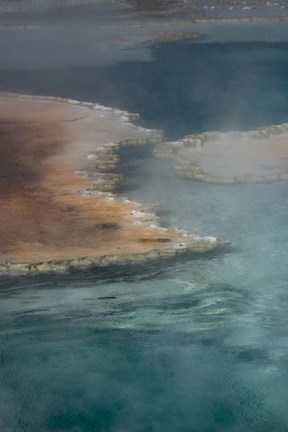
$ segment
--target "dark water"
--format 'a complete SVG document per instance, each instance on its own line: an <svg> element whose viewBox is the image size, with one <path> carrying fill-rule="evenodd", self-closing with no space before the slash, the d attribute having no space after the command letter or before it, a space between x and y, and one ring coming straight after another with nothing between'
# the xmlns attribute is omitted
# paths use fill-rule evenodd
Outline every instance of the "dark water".
<svg viewBox="0 0 288 432"><path fill-rule="evenodd" d="M65 279L0 281L0 430L4 432L64 431L77 432L103 431L124 432L175 432L288 432L288 272L287 268L288 220L287 183L237 186L211 185L177 178L166 161L154 159L148 153L126 150L121 157L126 176L123 188L128 196L146 202L161 202L165 221L189 229L197 228L200 233L232 239L232 249L228 253L168 263L164 262L137 268L112 269L105 273L74 274ZM143 116L143 122L149 126L164 127L169 136L179 136L187 132L211 129L248 128L287 120L287 43L196 44L182 43L153 47L154 62L119 62L104 66L59 66L58 60L48 68L26 69L24 60L9 70L7 53L4 48L0 87L25 92L59 95L102 102L140 112Z"/></svg>
<svg viewBox="0 0 288 432"><path fill-rule="evenodd" d="M76 99L101 102L106 105L141 113L141 123L147 127L164 129L168 137L174 139L190 133L211 130L245 130L287 121L288 103L288 41L216 42L199 43L183 42L156 45L151 47L147 61L133 61L135 53L131 48L125 51L126 60L107 64L109 55L117 56L115 52L109 53L101 44L97 45L93 38L98 37L93 32L75 31L71 28L66 31L56 29L52 32L41 30L20 34L12 31L4 38L0 39L0 52L3 51L2 66L0 70L0 89L9 90L16 92L71 97ZM11 45L7 50L7 42Z"/></svg>

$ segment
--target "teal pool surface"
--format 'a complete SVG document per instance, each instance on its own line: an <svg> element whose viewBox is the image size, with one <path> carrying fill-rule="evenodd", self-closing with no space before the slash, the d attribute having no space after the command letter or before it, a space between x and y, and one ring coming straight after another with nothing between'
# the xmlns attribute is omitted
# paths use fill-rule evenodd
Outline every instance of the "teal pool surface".
<svg viewBox="0 0 288 432"><path fill-rule="evenodd" d="M127 197L146 203L160 203L165 223L232 240L231 250L224 253L172 262L161 262L138 267L112 268L104 273L72 274L64 278L0 280L0 431L7 432L177 432L288 432L288 265L288 183L222 186L178 179L168 161L153 158L149 152L126 148L120 157L125 179L121 187ZM199 43L185 42L153 46L154 62L116 62L109 65L75 65L28 70L19 62L18 68L0 67L1 89L21 92L56 95L105 103L141 113L143 125L164 128L169 137L180 137L185 133L216 129L246 129L288 120L288 43L268 41L238 43L219 42Z"/></svg>
<svg viewBox="0 0 288 432"><path fill-rule="evenodd" d="M169 139L179 138L186 134L214 130L247 130L287 121L288 103L288 50L287 23L275 23L272 32L268 24L254 34L258 40L244 40L241 33L251 33L251 28L242 25L242 32L237 26L231 36L231 41L223 36L203 35L196 40L153 45L149 48L134 48L118 49L108 48L103 42L97 45L97 33L72 28L62 29L45 29L26 31L1 31L0 46L1 59L0 70L0 90L42 95L59 96L80 100L97 102L141 114L141 124L149 128L164 129ZM279 28L279 35L275 34L275 26ZM284 24L287 33L282 37Z"/></svg>

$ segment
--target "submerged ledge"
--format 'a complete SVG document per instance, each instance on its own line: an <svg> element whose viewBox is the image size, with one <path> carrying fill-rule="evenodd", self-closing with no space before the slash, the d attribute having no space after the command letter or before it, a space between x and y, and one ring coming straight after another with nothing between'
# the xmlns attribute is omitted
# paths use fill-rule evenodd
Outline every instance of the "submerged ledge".
<svg viewBox="0 0 288 432"><path fill-rule="evenodd" d="M244 132L208 132L201 134L188 135L179 141L158 143L154 152L157 156L171 159L174 163L174 168L177 174L183 177L187 177L206 182L226 184L250 183L284 181L288 181L288 122L256 130Z"/></svg>
<svg viewBox="0 0 288 432"><path fill-rule="evenodd" d="M97 266L101 267L123 263L133 263L161 257L167 257L185 253L205 253L228 243L212 237L203 237L180 230L161 227L161 220L152 209L118 196L114 192L122 178L121 174L113 172L118 163L118 150L123 145L157 144L163 141L162 132L142 128L131 123L137 115L91 103L49 97L27 96L5 93L0 93L0 162L1 166L0 183L1 204L0 211L0 275L35 274L51 272L62 273L74 269L85 269Z"/></svg>

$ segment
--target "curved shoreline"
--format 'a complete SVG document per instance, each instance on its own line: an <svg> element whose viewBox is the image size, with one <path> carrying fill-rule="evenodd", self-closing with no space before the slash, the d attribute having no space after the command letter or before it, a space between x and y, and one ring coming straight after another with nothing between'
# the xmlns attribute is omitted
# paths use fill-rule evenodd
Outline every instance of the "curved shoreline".
<svg viewBox="0 0 288 432"><path fill-rule="evenodd" d="M65 273L73 269L82 269L132 263L189 253L205 253L228 243L212 237L201 237L178 229L161 227L161 221L152 209L113 194L122 176L112 172L118 163L118 151L121 146L160 143L163 137L161 132L142 128L131 123L138 119L137 115L91 103L81 102L69 99L0 93L0 128L4 150L8 149L2 162L7 172L1 178L0 191L3 204L0 214L2 228L1 239L0 275L12 275L50 273Z"/></svg>
<svg viewBox="0 0 288 432"><path fill-rule="evenodd" d="M230 132L205 132L201 134L186 135L184 138L174 142L162 142L155 147L154 154L159 157L167 158L173 161L176 173L180 176L211 183L228 184L272 182L288 181L288 123L283 123L245 132L236 131Z"/></svg>
<svg viewBox="0 0 288 432"><path fill-rule="evenodd" d="M145 21L136 16L134 21L127 17L119 18L119 21L103 23L87 22L81 23L81 28L93 30L97 30L98 44L106 46L109 50L112 46L117 46L121 49L129 47L138 48L149 47L153 45L187 40L201 38L201 34L194 26L214 24L247 24L288 22L288 15L273 15L271 16L260 16L204 17L192 18L162 17L161 19L153 17L148 17ZM8 21L7 23L0 23L0 32L9 30L18 31L16 30L33 31L44 29L60 29L71 26L71 25L64 22L54 23L41 22L37 23L17 23ZM106 30L117 30L118 36L107 34Z"/></svg>

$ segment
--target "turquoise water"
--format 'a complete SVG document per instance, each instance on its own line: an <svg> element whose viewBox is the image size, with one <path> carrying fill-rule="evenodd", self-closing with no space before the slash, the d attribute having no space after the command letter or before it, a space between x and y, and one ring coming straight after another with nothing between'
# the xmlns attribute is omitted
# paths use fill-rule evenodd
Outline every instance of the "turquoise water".
<svg viewBox="0 0 288 432"><path fill-rule="evenodd" d="M154 159L149 152L127 149L122 153L122 167L126 174L122 188L126 196L147 203L161 203L164 222L231 240L231 250L224 253L167 263L163 262L137 267L112 268L108 271L74 274L62 279L0 281L0 430L4 432L96 431L119 432L175 432L287 432L288 426L288 272L287 268L288 220L287 183L231 186L206 184L177 178L167 161ZM98 100L142 112L144 124L163 127L169 136L180 136L184 132L213 128L224 129L237 125L240 129L287 120L287 43L260 43L250 44L197 44L185 43L154 47L155 62L115 64L103 69L111 72L111 91L101 93L94 80L87 80L84 69L78 69L78 81L68 81L67 87L63 86L63 69L55 67L48 71L1 70L1 87L39 93L58 94L84 99ZM140 89L123 98L130 79L131 88ZM181 68L176 56L183 51ZM154 95L153 103L144 94ZM92 75L101 70L94 65Z"/></svg>

